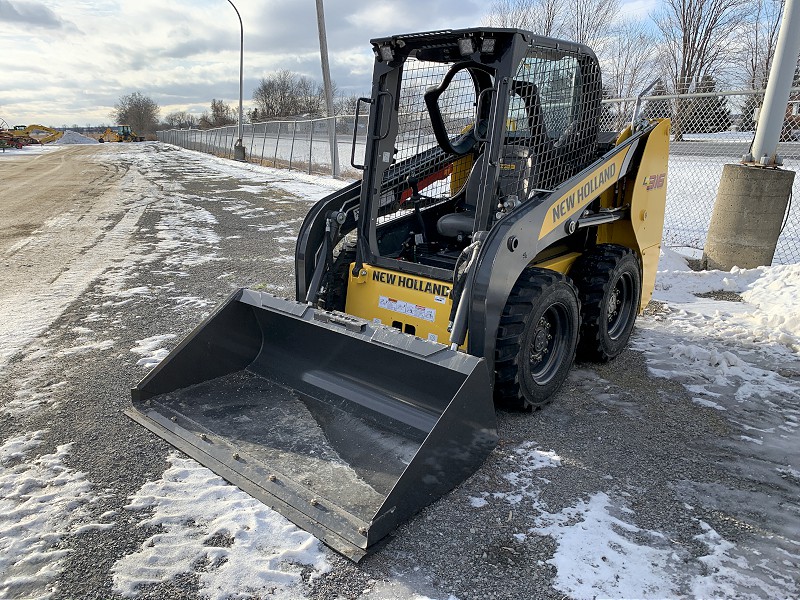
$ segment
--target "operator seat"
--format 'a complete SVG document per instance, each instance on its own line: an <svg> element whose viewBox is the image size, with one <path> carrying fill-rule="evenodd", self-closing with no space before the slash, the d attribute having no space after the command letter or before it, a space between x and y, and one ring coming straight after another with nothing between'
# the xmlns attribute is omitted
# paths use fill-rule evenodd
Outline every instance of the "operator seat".
<svg viewBox="0 0 800 600"><path fill-rule="evenodd" d="M485 153L481 153L474 162L462 190L457 194L463 194L463 211L446 214L439 218L436 225L438 233L445 237L454 238L471 235L473 231L476 211L476 204L480 183L480 174L485 162Z"/></svg>

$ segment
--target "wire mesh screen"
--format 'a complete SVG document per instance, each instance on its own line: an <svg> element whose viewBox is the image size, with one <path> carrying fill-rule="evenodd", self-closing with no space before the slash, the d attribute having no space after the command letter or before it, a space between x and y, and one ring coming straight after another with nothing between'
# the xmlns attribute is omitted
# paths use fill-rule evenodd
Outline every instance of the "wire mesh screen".
<svg viewBox="0 0 800 600"><path fill-rule="evenodd" d="M500 194L525 200L537 191L551 189L584 168L595 156L601 88L594 67L589 61L583 62L579 55L532 46L519 67L512 86L507 123L506 143L502 152L500 182Z"/></svg>
<svg viewBox="0 0 800 600"><path fill-rule="evenodd" d="M393 218L414 207L407 201L413 193L407 178L412 177L422 198L416 202L421 209L449 196L452 192L450 183L453 166L452 159L438 145L435 138L430 115L425 103L425 93L432 87L441 85L452 64L419 60L410 56L403 66L398 105L398 131L396 139L394 161L384 178L381 189L381 211L380 222ZM475 124L476 89L472 78L466 70L457 71L438 100L444 127L449 137L455 137Z"/></svg>

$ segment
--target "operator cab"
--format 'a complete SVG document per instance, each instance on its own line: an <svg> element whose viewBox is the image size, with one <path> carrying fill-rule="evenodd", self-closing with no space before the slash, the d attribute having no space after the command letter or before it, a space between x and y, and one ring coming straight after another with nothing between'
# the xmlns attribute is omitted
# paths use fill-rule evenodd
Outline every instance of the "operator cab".
<svg viewBox="0 0 800 600"><path fill-rule="evenodd" d="M424 34L373 40L379 83L373 90L367 161L374 173L365 172L361 208L372 212L373 218L364 221L371 230L361 232L363 261L443 279L449 277L461 251L470 244L476 231L486 231L522 204L538 200L597 158L597 137L601 93L599 69L596 58L587 47L518 31L487 28L435 34L436 41L426 40ZM519 36L527 37L526 52L521 57Z"/></svg>

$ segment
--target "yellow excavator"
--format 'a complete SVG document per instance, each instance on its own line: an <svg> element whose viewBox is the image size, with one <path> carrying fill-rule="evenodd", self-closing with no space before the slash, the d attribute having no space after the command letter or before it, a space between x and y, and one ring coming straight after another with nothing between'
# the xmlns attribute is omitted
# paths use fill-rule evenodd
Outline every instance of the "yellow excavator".
<svg viewBox="0 0 800 600"><path fill-rule="evenodd" d="M610 361L626 348L636 318L653 293L665 208L670 121L634 118L623 131L600 131L602 87L599 62L589 47L513 29L473 28L391 36L372 40L375 61L371 96L359 99L356 110L369 106L365 164L351 163L364 177L314 204L300 229L295 254L296 300L247 289L238 289L133 389L129 416L353 560L358 560L400 523L465 480L479 467L497 442L495 406L527 411L545 406L563 384L576 356L592 361Z"/></svg>
<svg viewBox="0 0 800 600"><path fill-rule="evenodd" d="M57 130L43 125L34 124L32 125L18 125L4 131L6 137L14 139L17 144L25 145L38 144L45 144L56 140L63 136L63 132Z"/></svg>
<svg viewBox="0 0 800 600"><path fill-rule="evenodd" d="M132 129L130 125L117 125L119 126L110 127L105 130L97 140L102 143L107 142L140 142L144 141L144 137L136 134Z"/></svg>
<svg viewBox="0 0 800 600"><path fill-rule="evenodd" d="M46 144L58 140L63 136L63 132L50 127L45 126L38 124L31 124L33 125L21 126L14 126L14 132L20 131L24 135L36 141L32 143Z"/></svg>

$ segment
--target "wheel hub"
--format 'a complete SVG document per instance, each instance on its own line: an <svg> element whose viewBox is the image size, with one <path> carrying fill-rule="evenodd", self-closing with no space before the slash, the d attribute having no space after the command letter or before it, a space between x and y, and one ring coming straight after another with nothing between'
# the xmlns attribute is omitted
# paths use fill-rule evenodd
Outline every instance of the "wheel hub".
<svg viewBox="0 0 800 600"><path fill-rule="evenodd" d="M550 322L547 319L541 318L534 333L531 356L531 362L534 363L540 362L546 353L547 353L550 342L552 339Z"/></svg>
<svg viewBox="0 0 800 600"><path fill-rule="evenodd" d="M610 293L607 309L607 321L610 323L617 317L622 300L620 297L620 292L619 287L615 287L611 294Z"/></svg>

